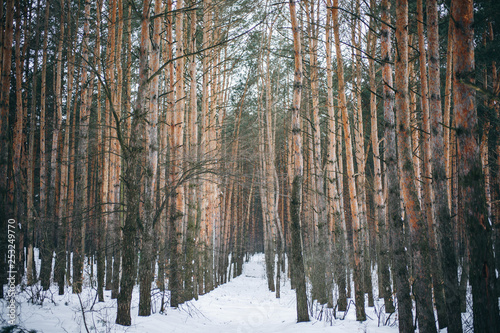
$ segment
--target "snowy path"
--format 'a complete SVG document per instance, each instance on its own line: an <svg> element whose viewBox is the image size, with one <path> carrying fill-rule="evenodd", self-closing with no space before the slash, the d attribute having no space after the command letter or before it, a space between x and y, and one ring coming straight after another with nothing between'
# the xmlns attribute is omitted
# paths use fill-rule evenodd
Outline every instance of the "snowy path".
<svg viewBox="0 0 500 333"><path fill-rule="evenodd" d="M296 323L295 293L291 288L288 280L282 284L281 299L276 299L275 294L268 291L265 276L263 255L255 255L244 267L242 275L219 287L208 294L200 296L198 301L187 302L178 309L168 309L166 314L155 313L149 317L137 317L138 291L133 292L132 327L123 327L113 324L116 317L116 301L109 298L109 292L106 292L106 302L93 304L93 311L89 311L94 301L94 291L90 289L83 293L81 299L86 312L86 323L90 332L147 332L212 333L288 332L292 333L317 332L368 332L379 333L398 332L396 327L378 327L373 308L367 309L367 313L373 319L360 324L354 320L354 308L349 311L345 320L333 320L332 325L328 322L314 320L308 323ZM43 306L31 305L21 300L21 323L24 327L45 332L86 332L82 317L80 302L76 295L68 294L63 297L53 294L54 302L45 302ZM1 303L2 318L5 312L5 304Z"/></svg>

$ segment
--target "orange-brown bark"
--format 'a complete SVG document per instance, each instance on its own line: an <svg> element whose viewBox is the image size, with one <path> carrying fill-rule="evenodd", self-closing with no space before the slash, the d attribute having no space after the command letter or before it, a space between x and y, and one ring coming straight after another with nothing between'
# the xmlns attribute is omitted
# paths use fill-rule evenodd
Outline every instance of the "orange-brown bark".
<svg viewBox="0 0 500 333"><path fill-rule="evenodd" d="M408 33L407 29L408 23L408 0L397 0L396 5L396 36L398 51L396 58L395 87L396 95L395 104L398 133L398 163L400 174L400 184L406 213L410 228L410 237L412 244L412 249L414 268L415 287L414 291L419 310L418 317L419 329L426 332L437 332L432 303L432 294L429 264L429 245L427 225L419 203L414 175L414 169L412 160L410 120L408 100Z"/></svg>
<svg viewBox="0 0 500 333"><path fill-rule="evenodd" d="M495 289L494 262L491 239L491 228L488 222L486 200L484 193L484 176L482 170L479 146L479 138L476 130L478 122L477 112L475 102L475 91L466 84L475 82L473 73L475 69L473 36L474 36L473 22L474 18L473 0L466 1L452 1L452 14L454 21L454 46L453 59L454 69L453 96L458 159L457 158L458 185L463 217L468 238L470 253L470 283L472 287L473 305L474 331L481 332L494 332L500 325L499 309Z"/></svg>
<svg viewBox="0 0 500 333"><path fill-rule="evenodd" d="M72 237L73 241L73 293L80 293L82 289L83 268L84 262L84 251L86 222L88 218L88 202L87 198L88 190L88 130L90 117L87 88L87 80L88 76L87 69L87 65L82 69L81 80L81 95L80 116L78 130L78 148L76 149L75 185L75 189L78 194L75 198L75 217L73 221L73 233ZM87 64L88 60L88 48L90 16L90 1L85 2L84 33L82 51L82 64Z"/></svg>
<svg viewBox="0 0 500 333"><path fill-rule="evenodd" d="M431 143L432 183L433 189L432 203L436 228L443 279L443 283L446 302L448 332L462 332L462 326L460 313L458 289L457 264L455 256L455 247L451 239L448 235L452 234L452 224L450 210L448 204L448 186L446 178L445 157L445 149L443 139L443 129L442 122L440 84L439 52L438 13L437 0L427 0L427 8L429 51L429 85L430 107L430 127Z"/></svg>
<svg viewBox="0 0 500 333"><path fill-rule="evenodd" d="M351 130L346 99L344 77L343 60L341 56L337 56L337 69L339 100L339 107L341 112L345 144L346 148L347 173L349 190L349 195L352 218L353 234L352 239L354 259L354 273L356 304L356 319L363 322L366 318L364 303L364 291L361 276L362 275L361 262L362 245L361 240L361 230L362 226L359 219L359 210L355 177L354 166L354 150L351 135ZM338 0L334 0L332 9L333 19L333 26L336 51L337 55L341 55L341 43L339 37L338 4Z"/></svg>

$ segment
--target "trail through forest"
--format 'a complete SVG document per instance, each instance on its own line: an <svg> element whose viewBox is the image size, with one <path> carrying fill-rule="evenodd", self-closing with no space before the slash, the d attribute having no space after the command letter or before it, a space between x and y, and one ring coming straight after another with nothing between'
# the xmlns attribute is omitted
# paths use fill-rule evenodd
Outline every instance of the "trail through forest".
<svg viewBox="0 0 500 333"><path fill-rule="evenodd" d="M27 329L35 329L39 332L86 332L85 324L90 332L140 332L149 333L162 332L223 333L288 332L293 333L314 332L363 332L380 333L397 332L397 327L379 326L375 308L367 308L368 321L364 322L355 322L355 306L351 306L344 320L339 319L318 321L313 318L310 322L296 324L295 291L290 288L290 279L282 281L281 298L276 300L275 294L268 290L265 273L265 262L263 254L256 254L243 266L243 274L222 285L205 295L200 296L198 300L186 302L175 309L168 308L165 314L159 314L160 294L153 294L153 309L157 312L149 317L138 317L138 288L134 289L132 304L132 327L124 327L113 323L116 317L116 300L111 300L109 291L105 291L105 303L95 302L95 289L85 288L80 297L81 303L76 294L67 293L63 296L57 296L57 287L51 289L42 306L29 304L25 298L30 296L29 291L18 296L21 302L19 323ZM339 312L336 317L342 318L345 313ZM85 313L85 323L82 316L82 308ZM1 306L5 307L4 301ZM388 321L394 323L393 319ZM378 307L383 303L383 299Z"/></svg>

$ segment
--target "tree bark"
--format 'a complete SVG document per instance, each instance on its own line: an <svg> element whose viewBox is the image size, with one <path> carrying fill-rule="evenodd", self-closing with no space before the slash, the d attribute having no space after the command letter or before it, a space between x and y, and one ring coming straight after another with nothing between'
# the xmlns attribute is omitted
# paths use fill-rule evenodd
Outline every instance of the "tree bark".
<svg viewBox="0 0 500 333"><path fill-rule="evenodd" d="M354 110L353 118L354 140L355 144L354 153L356 161L356 174L355 178L356 182L357 198L360 228L360 256L362 264L363 288L364 292L368 294L368 305L373 307L373 290L371 278L370 252L373 252L372 246L369 235L370 227L368 223L367 213L366 174L365 168L366 164L362 102L362 76L361 69L362 65L361 54L361 21L357 19L353 21L352 30L352 42L355 48L355 53L353 49L354 65L355 97L356 103ZM357 15L359 15L360 9L360 5L359 0L356 0L355 7Z"/></svg>
<svg viewBox="0 0 500 333"><path fill-rule="evenodd" d="M27 284L30 286L34 284L36 280L36 267L34 263L35 217L34 189L35 155L35 135L36 119L35 115L36 111L36 102L37 82L38 62L39 37L41 20L37 19L35 38L36 41L34 49L34 59L31 90L31 98L30 119L28 143L28 159L27 182L27 239L26 237L27 249L26 269L27 277ZM40 11L39 1L38 0L37 9L37 18L39 17Z"/></svg>
<svg viewBox="0 0 500 333"><path fill-rule="evenodd" d="M431 144L431 130L429 104L429 92L428 85L426 49L424 31L424 20L422 0L417 0L417 7L418 35L419 57L420 72L421 92L422 116L423 155L422 178L423 188L422 209L427 223L429 239L429 249L431 253L437 253L437 247L435 233L435 217L433 213L433 206L432 201L433 191L433 187L431 183L432 175L432 165L431 161L432 157ZM447 327L448 323L444 294L443 277L443 273L441 269L441 261L439 256L430 256L432 280L437 316L440 329Z"/></svg>
<svg viewBox="0 0 500 333"><path fill-rule="evenodd" d="M370 98L371 132L371 141L373 153L374 177L374 190L376 225L378 232L378 248L379 288L379 297L384 297L385 313L392 313L395 311L392 297L392 290L390 281L389 262L389 251L386 220L386 206L383 189L382 168L382 158L379 147L380 143L378 133L377 101L376 94L377 90L376 79L376 73L374 57L375 57L377 39L374 31L370 31L370 46L369 50L373 58L369 58L369 80L371 93ZM370 4L373 11L375 8L374 0L371 0ZM372 28L375 23L373 17L370 21Z"/></svg>
<svg viewBox="0 0 500 333"><path fill-rule="evenodd" d="M153 246L153 227L155 212L155 198L156 180L158 161L158 108L159 76L155 76L151 81L149 88L149 105L146 116L146 163L146 167L144 179L144 204L142 238L142 245L140 261L140 289L139 316L149 316L151 313L151 285L153 281L154 273ZM160 61L160 56L161 0L156 0L154 4L154 13L156 17L153 21L153 35L151 39L151 72L154 73L158 70ZM141 38L149 39L149 25L146 30L141 30ZM149 19L149 6L147 7L148 15L147 19Z"/></svg>
<svg viewBox="0 0 500 333"><path fill-rule="evenodd" d="M453 39L454 35L453 28L454 25L452 16L450 15L448 27L447 46L447 52L446 73L444 99L444 116L443 123L444 147L445 169L447 182L448 202L449 211L452 212L452 191L453 187L452 182L452 156L450 132L451 119L450 115L452 95L453 60Z"/></svg>
<svg viewBox="0 0 500 333"><path fill-rule="evenodd" d="M472 287L474 332L494 332L500 325L498 301L495 289L496 276L491 237L491 226L487 219L487 209L484 188L484 179L482 170L477 130L478 122L475 100L475 91L466 84L474 82L473 76L475 67L474 56L473 1L452 1L452 15L455 23L454 50L453 58L454 70L453 95L456 133L458 149L458 180L459 192L470 249L470 283Z"/></svg>
<svg viewBox="0 0 500 333"><path fill-rule="evenodd" d="M311 34L309 42L310 61L312 109L313 143L314 172L313 176L315 185L313 198L316 203L315 208L316 225L314 227L317 233L315 241L315 253L313 257L313 262L314 272L312 278L313 286L312 297L322 304L328 303L328 295L326 281L326 264L329 256L327 249L328 234L327 213L326 201L324 187L324 169L322 164L321 143L321 132L319 111L320 99L319 93L318 64L318 47L319 31L318 27L319 17L319 2L315 8L315 1L311 1L309 8L310 26L310 32Z"/></svg>
<svg viewBox="0 0 500 333"><path fill-rule="evenodd" d="M113 275L112 280L113 284L112 289L112 298L117 297L119 290L120 268L121 263L119 259L121 252L121 239L123 219L123 204L125 196L122 192L123 185L122 176L123 161L122 148L118 138L119 125L114 116L115 126L112 127L114 135L110 140L110 156L115 158L113 172L110 178L111 184L114 188L113 192L112 203L114 206L113 214L115 214L112 223L114 223L115 233L113 251ZM122 110L123 73L121 64L122 58L122 49L123 27L124 20L123 17L123 0L117 0L118 11L117 36L114 59L116 70L116 89L115 104L114 108L118 115L120 122L123 116L127 117L130 108ZM126 114L122 115L125 110Z"/></svg>
<svg viewBox="0 0 500 333"><path fill-rule="evenodd" d="M210 45L211 40L212 16L213 9L211 0L204 1L203 12L203 48L206 50L203 52L202 63L203 80L202 85L201 126L202 124L199 156L208 163L211 163L210 158L213 153L211 149L211 123L209 111L209 102L210 98L209 85L210 79L209 75L211 52L207 49ZM202 247L203 277L203 282L200 287L205 292L211 291L214 287L213 256L213 204L209 197L213 189L213 184L203 180L202 184L201 225L201 233L200 237L204 243Z"/></svg>
<svg viewBox="0 0 500 333"><path fill-rule="evenodd" d="M440 86L439 51L438 12L436 0L427 0L427 13L429 48L429 65L430 124L431 146L432 180L433 192L432 203L437 231L441 266L444 279L444 288L448 323L448 332L462 332L462 327L458 289L457 264L454 244L449 235L453 234L451 216L448 204L448 185L446 177L445 158L445 149L443 139L443 134Z"/></svg>
<svg viewBox="0 0 500 333"><path fill-rule="evenodd" d="M265 110L270 104L264 106L264 93L270 90L270 86L265 79L263 64L263 56L261 53L259 70L261 79L260 90L258 99L259 111L258 115L259 131L259 179L260 201L262 214L263 228L263 236L265 260L267 282L269 291L275 292L274 273L274 260L275 256L274 247L274 239L271 227L273 218L272 197L269 193L273 191L272 185L267 177L269 173L270 163L268 159L274 160L269 153L269 147L267 142L268 138L266 135L266 118L264 115ZM262 35L262 43L269 46L266 42L267 32ZM268 43L272 33L270 31L267 39ZM266 98L268 97L266 93Z"/></svg>
<svg viewBox="0 0 500 333"><path fill-rule="evenodd" d="M144 0L141 21L141 33L139 59L139 85L136 104L133 111L133 118L131 122L129 143L128 147L124 152L125 171L124 175L127 207L127 212L123 229L121 256L122 256L122 276L120 282L120 291L117 298L117 312L116 323L125 326L131 326L131 319L130 315L132 292L137 272L136 245L135 241L140 213L142 191L143 175L142 165L149 149L145 143L152 139L145 136L154 135L150 131L146 134L146 125L148 114L149 104L147 103L148 83L149 16L149 0ZM147 176L153 181L156 173L152 173ZM155 184L150 183L143 188L150 188ZM145 261L141 260L141 268L149 268L143 266ZM141 296L143 296L143 291L141 287ZM144 210L148 212L148 208Z"/></svg>
<svg viewBox="0 0 500 333"><path fill-rule="evenodd" d="M73 224L73 293L80 293L82 286L83 271L85 251L84 252L86 222L88 218L88 202L87 198L88 192L88 134L90 113L89 112L88 96L86 87L88 74L87 73L89 29L90 11L90 2L87 0L85 4L84 31L82 55L81 96L80 117L78 131L78 146L76 158L75 187L76 193Z"/></svg>
<svg viewBox="0 0 500 333"><path fill-rule="evenodd" d="M292 250L293 272L296 290L297 303L297 322L305 322L309 321L304 268L302 250L300 210L301 206L303 167L302 144L300 120L300 105L302 89L302 63L300 30L297 23L296 10L296 5L294 0L290 0L289 4L292 27L294 46L294 58L295 70L293 90L293 98L291 110L292 116L292 139L291 146L293 169L293 176L291 199L291 218Z"/></svg>
<svg viewBox="0 0 500 333"><path fill-rule="evenodd" d="M175 72L176 76L175 93L175 103L170 132L171 141L170 145L171 149L170 153L171 169L171 185L175 187L174 195L172 199L172 208L170 217L174 233L175 241L175 249L172 245L171 262L171 266L170 270L171 274L171 306L176 307L183 302L183 281L182 276L183 258L183 244L184 236L183 232L184 216L184 188L180 181L182 175L184 143L184 113L185 109L184 72L184 57L177 60ZM176 13L175 21L176 33L176 57L184 55L184 15L182 10ZM177 2L176 10L183 8L183 0Z"/></svg>
<svg viewBox="0 0 500 333"><path fill-rule="evenodd" d="M56 263L54 271L55 280L57 280L59 285L59 295L64 294L64 278L60 278L61 273L63 274L61 267L61 262L65 262L64 243L65 235L61 234L65 232L62 211L56 196L56 181L58 145L62 121L62 89L61 81L64 74L62 67L62 57L64 34L64 19L65 13L64 8L65 0L60 0L61 9L60 26L60 32L57 49L56 60L57 69L55 73L55 95L56 109L54 114L53 127L52 149L51 160L51 177L49 191L49 204L51 208L50 214L55 217L54 224L57 224L57 234ZM62 237L63 243L58 239ZM59 184L62 178L60 178Z"/></svg>
<svg viewBox="0 0 500 333"><path fill-rule="evenodd" d="M344 76L343 61L341 55L341 51L339 35L338 4L338 0L334 0L332 9L333 19L333 27L335 40L335 44L337 56L337 70L339 93L339 107L341 111L346 149L347 172L352 220L353 231L352 238L354 261L353 274L355 290L356 310L356 320L361 321L365 321L366 317L364 299L364 290L362 280L362 271L361 256L362 252L361 231L362 226L359 219L359 208L357 198L357 193L354 169L354 165L353 146L351 136L351 131L345 92Z"/></svg>
<svg viewBox="0 0 500 333"><path fill-rule="evenodd" d="M15 50L15 75L16 117L12 134L13 150L12 172L13 178L11 182L14 194L14 215L18 224L24 229L26 225L25 214L24 194L25 182L24 175L21 168L25 168L22 162L26 155L26 153L23 148L26 139L23 130L25 119L27 116L27 101L23 99L23 69L25 60L30 61L26 59L27 41L29 34L29 26L24 26L24 40L23 53L21 50L21 35L22 25L21 21L22 17L21 12L22 7L18 5L16 9L16 13ZM17 272L16 277L16 283L19 283L24 273L24 231L21 232L16 240L16 262L16 268ZM29 19L25 9L25 20Z"/></svg>
<svg viewBox="0 0 500 333"><path fill-rule="evenodd" d="M97 220L96 251L97 267L97 286L98 302L104 302L105 262L106 246L105 242L107 218L106 209L104 209L105 214L103 214L103 207L106 207L107 201L107 196L102 197L103 191L102 192L103 174L107 174L108 168L104 167L102 170L98 170L96 191L96 195L99 200L97 209L98 213ZM103 127L107 127L107 124L103 126L102 121L101 98L102 85L100 80L97 80L97 152L96 157L98 165L105 165L103 148L104 150L103 135ZM98 1L96 8L96 41L94 53L97 59L100 59L101 55L100 30L101 26L101 8L103 1ZM101 64L98 60L96 64L98 74L101 73Z"/></svg>
<svg viewBox="0 0 500 333"><path fill-rule="evenodd" d="M332 14L329 9L332 5L331 0L327 0L327 18L325 35L326 43L327 90L328 126L328 133L327 131L328 142L326 172L328 190L329 208L329 245L331 254L335 253L338 257L338 260L331 264L327 272L330 283L327 283L329 303L330 308L334 306L333 301L333 286L330 274L335 275L335 279L339 289L339 296L337 302L340 311L344 311L347 304L345 292L345 285L342 289L341 285L345 283L345 256L344 249L346 245L345 238L346 237L345 228L340 227L346 223L342 218L338 181L339 176L338 169L339 160L337 150L337 132L336 111L334 108L333 85L333 75L331 53L331 42Z"/></svg>
<svg viewBox="0 0 500 333"><path fill-rule="evenodd" d="M419 329L424 332L437 332L432 303L432 293L429 260L429 244L427 227L419 203L413 168L413 163L411 153L410 121L408 101L408 0L397 0L396 5L396 33L397 47L395 85L396 96L395 103L398 133L398 164L400 172L400 181L407 217L410 227L410 236L414 261L413 277L414 281L414 292L418 309L417 314Z"/></svg>
<svg viewBox="0 0 500 333"><path fill-rule="evenodd" d="M199 179L195 177L189 181L187 188L187 206L188 214L187 218L186 251L186 272L185 276L186 290L186 300L191 300L194 296L197 300L198 292L196 259L198 258L198 226L197 224L199 207L197 197L199 192L198 189ZM187 162L190 167L194 166L198 161L198 120L197 85L196 78L197 74L196 63L196 39L197 17L196 11L191 11L189 17L190 21L189 42L189 53L193 54L189 59L189 73L190 81L188 122L187 123L187 138L189 147L187 153ZM192 0L188 5L195 6L196 1Z"/></svg>
<svg viewBox="0 0 500 333"><path fill-rule="evenodd" d="M384 83L383 90L384 101L385 149L384 157L386 164L386 173L385 177L387 192L387 223L392 233L393 271L393 276L398 303L398 308L399 332L404 333L413 332L412 307L410 296L410 290L407 267L408 260L405 247L404 236L404 222L401 217L400 202L400 191L398 179L399 175L397 165L396 138L396 129L394 107L394 103L395 97L393 84L391 62L392 62L391 39L391 31L389 27L391 23L390 12L390 2L387 0L383 0L381 6L382 29L381 32L381 57L383 62L382 79Z"/></svg>
<svg viewBox="0 0 500 333"><path fill-rule="evenodd" d="M39 214L41 221L41 235L40 256L41 260L40 277L41 284L44 290L48 290L50 286L50 277L51 273L53 248L52 244L53 240L53 229L52 224L47 219L47 194L49 185L47 172L46 131L46 92L47 88L46 86L48 49L48 26L50 3L46 3L44 23L45 25L44 31L43 46L41 82L40 119L40 139L39 143L40 147L40 194Z"/></svg>

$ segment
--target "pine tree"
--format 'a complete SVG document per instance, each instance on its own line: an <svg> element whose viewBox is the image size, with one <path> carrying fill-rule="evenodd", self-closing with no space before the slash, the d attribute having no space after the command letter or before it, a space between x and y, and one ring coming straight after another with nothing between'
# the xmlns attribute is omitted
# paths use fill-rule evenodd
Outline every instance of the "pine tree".
<svg viewBox="0 0 500 333"><path fill-rule="evenodd" d="M304 266L302 254L301 228L300 213L302 190L303 164L300 118L299 114L302 89L302 66L301 43L300 33L297 21L296 10L296 4L294 0L290 0L289 4L292 27L294 46L294 57L295 69L294 84L292 106L292 124L291 128L292 134L292 140L290 148L292 154L293 172L291 176L292 180L291 205L291 235L292 266L297 298L297 322L304 322L309 321L306 291Z"/></svg>
<svg viewBox="0 0 500 333"><path fill-rule="evenodd" d="M361 230L362 226L359 219L359 208L357 198L357 192L354 169L354 150L351 137L351 131L344 84L344 68L342 57L337 56L337 73L339 90L339 106L341 113L346 148L347 174L349 190L350 207L352 216L352 224L353 228L352 241L354 260L353 274L355 290L356 308L356 319L359 321L365 321L366 317L364 299L364 290L362 282L362 269L361 265L362 251ZM334 0L332 9L333 11L333 26L336 51L337 55L341 55L341 42L339 36L338 0Z"/></svg>
<svg viewBox="0 0 500 333"><path fill-rule="evenodd" d="M487 220L487 213L486 200L484 192L484 182L479 147L479 138L476 131L478 121L475 100L475 90L469 85L475 81L471 75L474 71L473 18L473 1L452 1L452 15L454 19L454 44L453 61L454 69L453 96L454 114L456 118L455 127L458 153L460 157L458 161L458 184L470 251L470 283L472 287L474 327L474 332L494 332L496 328L500 326L498 304L494 285L496 278L494 274L495 265L493 257L491 238L491 227Z"/></svg>

